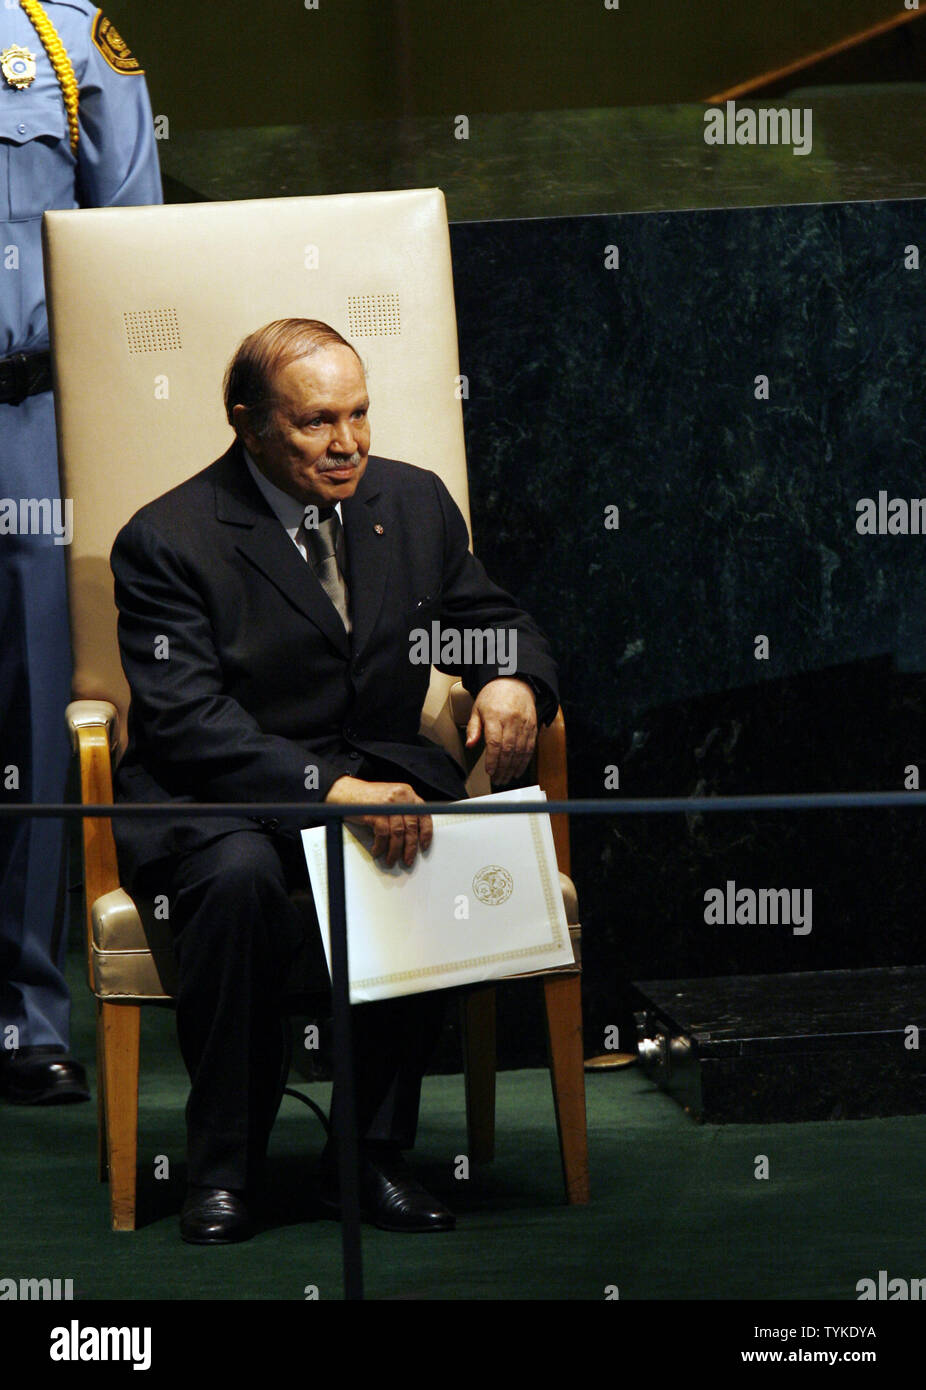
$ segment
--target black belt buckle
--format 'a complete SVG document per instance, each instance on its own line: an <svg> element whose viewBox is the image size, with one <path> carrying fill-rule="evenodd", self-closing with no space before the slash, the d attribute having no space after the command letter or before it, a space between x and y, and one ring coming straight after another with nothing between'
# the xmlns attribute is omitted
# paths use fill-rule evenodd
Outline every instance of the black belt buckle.
<svg viewBox="0 0 926 1390"><path fill-rule="evenodd" d="M18 405L28 396L28 359L26 354L18 353L0 360L0 402Z"/></svg>
<svg viewBox="0 0 926 1390"><path fill-rule="evenodd" d="M0 403L19 405L27 396L51 389L51 359L48 351L33 353L16 353L0 360Z"/></svg>

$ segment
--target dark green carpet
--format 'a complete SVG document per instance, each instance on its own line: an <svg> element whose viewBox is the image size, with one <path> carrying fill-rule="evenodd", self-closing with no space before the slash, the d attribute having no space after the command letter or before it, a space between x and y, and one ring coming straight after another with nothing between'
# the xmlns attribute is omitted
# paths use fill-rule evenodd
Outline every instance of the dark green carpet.
<svg viewBox="0 0 926 1390"><path fill-rule="evenodd" d="M587 1078L593 1201L586 1209L563 1205L549 1081L544 1071L507 1072L499 1077L497 1158L465 1182L453 1178L454 1160L466 1147L462 1082L458 1075L426 1078L417 1156L424 1177L458 1212L455 1234L401 1237L364 1227L365 1292L371 1298L603 1299L606 1286L617 1285L621 1299L855 1299L858 1280L885 1268L893 1278L926 1276L926 1200L922 1179L926 1117L770 1126L699 1127L635 1070ZM313 1211L305 1177L324 1140L318 1122L303 1105L286 1098L272 1141L264 1228L244 1246L200 1249L184 1246L178 1238L176 1216L184 1192L184 1073L175 1047L172 1012L144 1010L139 1160L143 1226L133 1234L109 1231L107 1189L95 1181L95 1105L51 1109L3 1108L2 1251L0 1277L72 1277L76 1299L304 1299L306 1285L316 1285L321 1299L339 1299L342 1292L340 1227ZM91 1063L93 1011L78 956L71 956L75 1051ZM170 1159L170 1180L153 1179L157 1155ZM753 1176L757 1154L769 1157L768 1181ZM318 1100L327 1100L327 1085L306 1088Z"/></svg>

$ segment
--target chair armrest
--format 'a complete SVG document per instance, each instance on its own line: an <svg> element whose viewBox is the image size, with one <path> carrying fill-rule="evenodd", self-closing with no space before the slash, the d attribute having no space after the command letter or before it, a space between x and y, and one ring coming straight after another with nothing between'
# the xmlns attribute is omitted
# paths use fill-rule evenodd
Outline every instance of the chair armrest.
<svg viewBox="0 0 926 1390"><path fill-rule="evenodd" d="M65 716L70 734L72 747L75 751L79 750L80 731L84 729L105 729L111 753L117 748L119 731L118 722L118 711L111 702L99 700L79 700L69 704L66 709Z"/></svg>
<svg viewBox="0 0 926 1390"><path fill-rule="evenodd" d="M474 702L473 698L460 681L455 681L449 692L449 701L451 714L454 722L458 729L465 730L472 712Z"/></svg>
<svg viewBox="0 0 926 1390"><path fill-rule="evenodd" d="M537 781L549 800L568 800L567 757L565 727L562 709L558 708L555 718L549 726L540 725L535 756ZM561 874L570 875L571 866L568 817L565 813L551 814L551 824L558 868Z"/></svg>
<svg viewBox="0 0 926 1390"><path fill-rule="evenodd" d="M73 746L79 756L82 805L111 804L113 800L111 751L116 747L118 738L118 717L116 708L107 701L77 701L68 705L65 714ZM119 887L119 877L115 846L110 818L86 817L82 820L88 964L89 976L92 980L92 928L91 909L97 899Z"/></svg>

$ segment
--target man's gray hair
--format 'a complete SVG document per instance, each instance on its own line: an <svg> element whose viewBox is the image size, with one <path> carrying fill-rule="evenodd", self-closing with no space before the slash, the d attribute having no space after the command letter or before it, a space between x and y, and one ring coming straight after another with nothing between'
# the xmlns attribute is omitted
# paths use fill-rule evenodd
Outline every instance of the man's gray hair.
<svg viewBox="0 0 926 1390"><path fill-rule="evenodd" d="M271 433L271 415L274 403L272 381L276 374L292 362L330 346L339 345L349 348L359 358L355 348L335 328L317 319L289 318L274 321L248 335L239 345L226 370L223 389L227 419L234 429L233 408L239 404L248 408L251 428L260 439Z"/></svg>

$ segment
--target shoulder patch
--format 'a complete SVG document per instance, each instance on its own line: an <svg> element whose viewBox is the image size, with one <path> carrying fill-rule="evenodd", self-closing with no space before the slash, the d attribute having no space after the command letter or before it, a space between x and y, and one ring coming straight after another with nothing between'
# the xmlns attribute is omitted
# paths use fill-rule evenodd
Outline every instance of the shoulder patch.
<svg viewBox="0 0 926 1390"><path fill-rule="evenodd" d="M123 39L110 21L98 10L93 23L92 38L95 45L111 68L122 74L142 74L143 70Z"/></svg>

